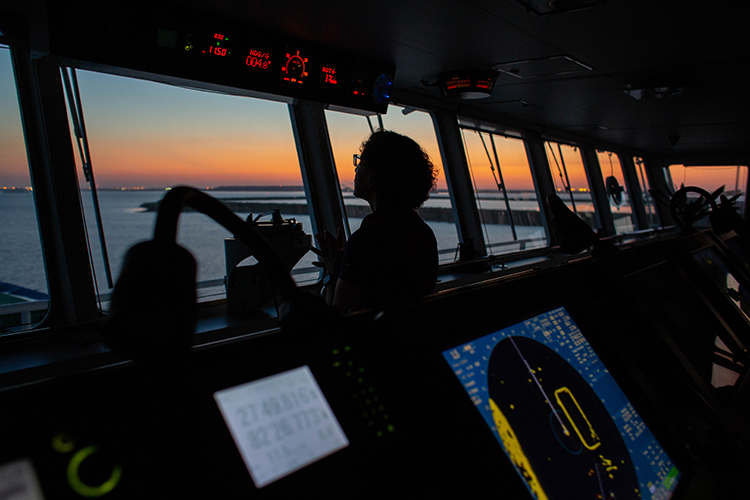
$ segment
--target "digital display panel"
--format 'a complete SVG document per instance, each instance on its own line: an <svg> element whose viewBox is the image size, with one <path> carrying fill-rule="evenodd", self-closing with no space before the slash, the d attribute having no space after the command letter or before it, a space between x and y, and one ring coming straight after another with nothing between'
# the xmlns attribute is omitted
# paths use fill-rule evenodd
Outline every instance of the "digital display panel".
<svg viewBox="0 0 750 500"><path fill-rule="evenodd" d="M174 61L190 62L191 70L200 73L202 78L233 80L227 82L254 89L364 108L387 106L389 95L376 95L378 91L376 82L384 77L392 82L392 70L385 68L377 68L326 50L322 50L304 43L284 43L280 40L255 30L230 29L222 26L198 27L180 31L159 27L156 31L156 45L164 48L177 49L171 55Z"/></svg>
<svg viewBox="0 0 750 500"><path fill-rule="evenodd" d="M672 496L681 475L564 308L561 307L443 352L444 357L525 483L532 497L539 500L569 498L574 491L576 498L625 499L667 499Z"/></svg>
<svg viewBox="0 0 750 500"><path fill-rule="evenodd" d="M349 445L345 435L308 366L298 368L241 385L216 392L214 398L237 446L255 485L260 488Z"/></svg>
<svg viewBox="0 0 750 500"><path fill-rule="evenodd" d="M79 0L77 9L70 9L62 2L48 2L48 16L57 20L49 29L49 52L53 56L79 62L79 68L109 71L113 68L132 70L174 79L177 85L192 84L181 80L230 87L220 91L235 89L291 99L301 99L370 112L386 113L389 98L375 95L375 82L385 74L393 82L396 68L391 61L370 59L362 54L341 52L290 35L266 30L260 26L242 23L237 17L219 17L181 5L159 4L145 10L137 3L118 3L116 16L107 17L106 30L99 25L92 39L92 20L79 12L98 12L102 3L97 0Z"/></svg>
<svg viewBox="0 0 750 500"><path fill-rule="evenodd" d="M38 479L31 461L27 459L20 459L9 463L0 464L0 499L19 500L44 500L44 498Z"/></svg>

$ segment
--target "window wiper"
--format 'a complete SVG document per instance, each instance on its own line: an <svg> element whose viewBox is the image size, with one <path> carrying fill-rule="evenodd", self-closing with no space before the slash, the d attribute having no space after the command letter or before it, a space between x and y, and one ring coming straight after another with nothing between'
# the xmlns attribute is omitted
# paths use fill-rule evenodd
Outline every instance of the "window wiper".
<svg viewBox="0 0 750 500"><path fill-rule="evenodd" d="M82 165L84 176L90 187L104 265L106 278L109 289L113 289L113 283L100 209L96 184L92 167L91 160L78 84L76 76L75 68L61 68L70 110L70 114L73 125Z"/></svg>

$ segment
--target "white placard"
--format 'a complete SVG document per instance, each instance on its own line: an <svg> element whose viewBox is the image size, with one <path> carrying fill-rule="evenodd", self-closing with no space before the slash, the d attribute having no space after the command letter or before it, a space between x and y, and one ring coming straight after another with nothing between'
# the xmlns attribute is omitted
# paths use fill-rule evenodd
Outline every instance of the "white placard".
<svg viewBox="0 0 750 500"><path fill-rule="evenodd" d="M260 488L307 465L347 446L348 441L308 366L303 366L292 370L216 392L214 397L256 487Z"/></svg>
<svg viewBox="0 0 750 500"><path fill-rule="evenodd" d="M44 500L40 485L32 464L30 460L26 459L20 459L9 463L0 464L0 498L12 500Z"/></svg>

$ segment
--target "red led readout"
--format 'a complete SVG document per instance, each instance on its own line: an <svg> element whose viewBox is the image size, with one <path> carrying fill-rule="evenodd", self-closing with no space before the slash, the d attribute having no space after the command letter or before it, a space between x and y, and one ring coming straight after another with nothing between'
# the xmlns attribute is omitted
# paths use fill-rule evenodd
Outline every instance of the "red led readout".
<svg viewBox="0 0 750 500"><path fill-rule="evenodd" d="M454 90L462 88L467 88L471 87L471 80L467 78L463 79L457 78L453 78L453 79L446 81L445 85L446 89L450 90Z"/></svg>
<svg viewBox="0 0 750 500"><path fill-rule="evenodd" d="M246 59L246 65L256 68L261 69L268 69L271 64L270 57L269 53L256 50L250 50L247 58Z"/></svg>
<svg viewBox="0 0 750 500"><path fill-rule="evenodd" d="M221 47L222 42L229 42L229 38L225 35L220 33L214 33L213 38L217 41L206 50L200 51L203 53L207 53L216 55L222 57L224 57L232 53L225 47Z"/></svg>
<svg viewBox="0 0 750 500"><path fill-rule="evenodd" d="M322 71L325 75L325 83L329 83L335 85L338 83L336 78L335 76L337 72L335 69L328 67L324 67L323 66Z"/></svg>
<svg viewBox="0 0 750 500"><path fill-rule="evenodd" d="M493 80L489 78L478 78L476 86L478 88L486 89L490 89L492 88Z"/></svg>
<svg viewBox="0 0 750 500"><path fill-rule="evenodd" d="M211 46L208 52L217 55L222 56L226 56L227 54L227 49L225 48L219 47L215 47Z"/></svg>

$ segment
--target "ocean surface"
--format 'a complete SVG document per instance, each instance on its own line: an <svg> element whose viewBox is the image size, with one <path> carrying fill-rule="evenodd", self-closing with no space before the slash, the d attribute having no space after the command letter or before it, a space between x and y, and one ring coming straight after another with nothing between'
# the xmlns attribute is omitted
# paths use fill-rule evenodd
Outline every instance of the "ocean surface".
<svg viewBox="0 0 750 500"><path fill-rule="evenodd" d="M0 281L47 293L47 287L33 196L28 193L0 194ZM125 252L134 244L152 238L156 214L142 209L141 204L159 201L164 193L159 191L103 191L98 192L107 247L113 279L118 277ZM229 232L204 215L196 212L182 212L178 228L178 242L192 252L198 263L198 281L221 280L225 274L224 239L232 236ZM284 218L293 218L302 223L304 232L313 234L309 215L284 215L284 203L305 204L304 192L300 191L209 191L216 198L241 198L277 202ZM100 293L105 294L110 291L106 279L90 191L81 191L81 199L84 207L94 269ZM435 233L441 253L441 262L454 261L458 242L455 223L427 221ZM295 279L300 283L314 282L318 277L317 269L311 263L317 259L311 251L295 267ZM539 226L516 226L518 240L536 240L526 244L526 248L545 245L543 228ZM485 227L485 238L493 244L513 241L510 226L488 223ZM510 193L512 210L539 210L533 192ZM498 193L482 193L479 202L481 209L504 209L504 202ZM446 193L435 193L424 206L450 208L451 203ZM519 244L493 246L494 254L519 250ZM366 203L345 193L345 204L360 205ZM349 218L350 231L355 231L361 223L362 218ZM582 201L578 209L587 210ZM244 219L249 214L237 213Z"/></svg>

